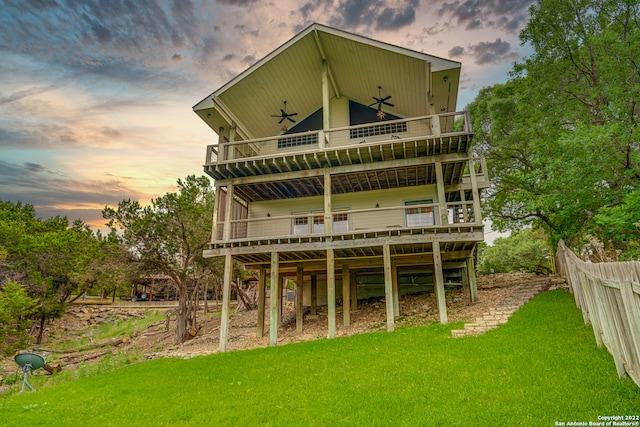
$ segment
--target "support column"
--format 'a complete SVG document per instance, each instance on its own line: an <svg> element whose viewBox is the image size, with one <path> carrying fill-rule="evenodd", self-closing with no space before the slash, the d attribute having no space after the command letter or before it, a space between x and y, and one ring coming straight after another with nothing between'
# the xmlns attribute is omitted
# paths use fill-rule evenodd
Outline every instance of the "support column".
<svg viewBox="0 0 640 427"><path fill-rule="evenodd" d="M357 283L356 278L355 271L350 271L350 283L351 289L350 293L351 303L351 311L355 311L358 309L357 302Z"/></svg>
<svg viewBox="0 0 640 427"><path fill-rule="evenodd" d="M230 183L227 187L226 201L225 210L225 219L223 235L223 241L229 241L232 236L232 225L231 227L233 200L234 190L234 186Z"/></svg>
<svg viewBox="0 0 640 427"><path fill-rule="evenodd" d="M480 197L478 187L474 160L470 157L469 162L470 178L472 187L472 191L474 212L475 222L478 224L482 224L482 214L480 204Z"/></svg>
<svg viewBox="0 0 640 427"><path fill-rule="evenodd" d="M278 287L281 285L279 271L279 257L278 252L271 252L271 264L270 287L270 337L269 346L276 346L277 342L278 316Z"/></svg>
<svg viewBox="0 0 640 427"><path fill-rule="evenodd" d="M281 274L278 278L277 295L277 324L280 325L282 319L283 309L283 297L284 291L283 293L284 281L287 280L283 278Z"/></svg>
<svg viewBox="0 0 640 427"><path fill-rule="evenodd" d="M474 261L473 257L469 257L466 261L467 265L467 272L469 285L470 295L470 299L472 303L478 302L478 295L476 278Z"/></svg>
<svg viewBox="0 0 640 427"><path fill-rule="evenodd" d="M225 261L223 279L223 294L221 318L219 348L219 352L225 352L227 347L228 339L229 312L231 283L233 267L233 257L228 253L225 257Z"/></svg>
<svg viewBox="0 0 640 427"><path fill-rule="evenodd" d="M433 254L434 268L433 272L434 284L440 320L441 324L448 324L444 283L442 267L442 262L439 242L435 241L433 243Z"/></svg>
<svg viewBox="0 0 640 427"><path fill-rule="evenodd" d="M299 334L303 332L303 287L304 287L303 283L304 273L302 264L297 266L296 285L295 297L296 315L296 330Z"/></svg>
<svg viewBox="0 0 640 427"><path fill-rule="evenodd" d="M212 216L213 217L212 224L212 229L211 242L214 242L218 240L218 219L220 204L220 197L221 191L219 187L215 186L214 189L214 206Z"/></svg>
<svg viewBox="0 0 640 427"><path fill-rule="evenodd" d="M444 185L442 163L437 161L435 164L436 181L438 202L439 206L439 211L440 223L436 225L448 225L448 213L446 201L446 195Z"/></svg>
<svg viewBox="0 0 640 427"><path fill-rule="evenodd" d="M342 279L343 313L343 326L350 326L350 292L351 288L350 283L350 275L349 266L347 263L343 263L342 268Z"/></svg>
<svg viewBox="0 0 640 427"><path fill-rule="evenodd" d="M471 295L469 283L468 267L465 261L465 267L463 267L461 273L462 291L463 295L467 296L467 297L471 298Z"/></svg>
<svg viewBox="0 0 640 427"><path fill-rule="evenodd" d="M311 278L310 289L311 293L310 298L310 314L314 316L317 316L317 275L314 273L312 273Z"/></svg>
<svg viewBox="0 0 640 427"><path fill-rule="evenodd" d="M335 299L336 295L335 290L335 266L334 249L327 249L327 294L328 316L328 338L334 338L336 335L336 303Z"/></svg>
<svg viewBox="0 0 640 427"><path fill-rule="evenodd" d="M325 235L331 235L333 231L332 222L332 197L331 180L331 176L329 172L325 170L324 175L324 227Z"/></svg>
<svg viewBox="0 0 640 427"><path fill-rule="evenodd" d="M397 267L396 263L392 260L391 265L392 289L393 296L394 312L394 317L397 318L399 317L399 288L397 271Z"/></svg>
<svg viewBox="0 0 640 427"><path fill-rule="evenodd" d="M259 339L264 336L265 311L266 289L266 270L264 266L261 266L259 270L258 295L258 308L257 331L256 335Z"/></svg>
<svg viewBox="0 0 640 427"><path fill-rule="evenodd" d="M394 314L393 293L392 274L390 248L388 244L384 244L383 247L384 274L385 284L385 297L386 307L387 327L387 331L391 332L394 331Z"/></svg>
<svg viewBox="0 0 640 427"><path fill-rule="evenodd" d="M329 82L329 74L328 63L326 59L322 59L322 96L323 118L323 130L327 130L331 128L330 119L330 115Z"/></svg>
<svg viewBox="0 0 640 427"><path fill-rule="evenodd" d="M235 159L235 147L237 147L233 144L228 144L227 147L228 147L227 160L231 160ZM232 124L230 128L229 142L231 143L235 142L236 136L236 128L235 124Z"/></svg>

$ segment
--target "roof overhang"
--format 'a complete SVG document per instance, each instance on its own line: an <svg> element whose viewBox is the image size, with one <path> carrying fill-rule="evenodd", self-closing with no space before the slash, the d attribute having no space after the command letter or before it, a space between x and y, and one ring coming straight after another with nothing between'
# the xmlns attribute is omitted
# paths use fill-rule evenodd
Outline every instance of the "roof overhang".
<svg viewBox="0 0 640 427"><path fill-rule="evenodd" d="M281 131L277 116L283 106L283 101L287 100L287 112L297 112L296 120L301 120L322 107L323 60L328 64L329 98L345 97L366 105L373 103L372 96L378 96L378 86L382 87L382 96L391 95L394 107L384 107L391 113L399 117L413 117L450 111L455 111L460 73L460 63L378 41L319 24L314 23L215 91L192 108L217 133L223 127L225 136L229 137L229 128L235 124L238 139L250 139L276 135Z"/></svg>

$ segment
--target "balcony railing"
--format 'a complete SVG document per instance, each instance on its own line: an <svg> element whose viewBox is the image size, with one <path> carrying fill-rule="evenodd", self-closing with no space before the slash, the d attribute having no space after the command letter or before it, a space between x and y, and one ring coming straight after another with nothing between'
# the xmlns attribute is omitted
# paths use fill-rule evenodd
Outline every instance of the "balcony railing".
<svg viewBox="0 0 640 427"><path fill-rule="evenodd" d="M350 147L366 143L380 143L407 140L425 139L470 134L472 130L469 113L465 111L387 121L307 132L274 136L242 141L225 142L208 146L205 165L229 163L243 159L258 159L294 153L316 152L331 149Z"/></svg>
<svg viewBox="0 0 640 427"><path fill-rule="evenodd" d="M451 202L446 204L447 214L447 220L444 224L440 213L440 205L435 203L334 211L330 214L334 221L332 230L328 235L335 236L366 232L411 229L427 229L445 226L472 225L477 224L472 200L466 202ZM224 240L225 227L230 226L229 240L255 240L279 237L325 236L324 219L324 212L319 211L306 214L287 215L235 220L228 222L219 222L216 228L218 241ZM388 224L381 229L378 224Z"/></svg>

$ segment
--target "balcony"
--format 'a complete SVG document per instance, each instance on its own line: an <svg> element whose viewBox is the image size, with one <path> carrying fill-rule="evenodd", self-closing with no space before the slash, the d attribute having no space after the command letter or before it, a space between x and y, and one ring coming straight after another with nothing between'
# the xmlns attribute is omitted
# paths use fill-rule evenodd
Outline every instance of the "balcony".
<svg viewBox="0 0 640 427"><path fill-rule="evenodd" d="M397 120L386 121L354 126L348 126L303 133L288 134L242 141L232 141L208 146L205 161L205 171L215 179L224 179L318 169L322 168L365 164L383 161L410 159L419 157L458 154L466 156L470 146L472 134L471 122L468 112L456 112Z"/></svg>

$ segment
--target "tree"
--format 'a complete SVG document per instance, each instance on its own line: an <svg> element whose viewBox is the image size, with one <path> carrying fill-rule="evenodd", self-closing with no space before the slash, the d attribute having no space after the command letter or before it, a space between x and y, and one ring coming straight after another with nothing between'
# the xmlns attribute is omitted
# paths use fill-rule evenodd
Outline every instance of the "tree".
<svg viewBox="0 0 640 427"><path fill-rule="evenodd" d="M499 230L516 230L528 225L545 228L553 244L561 238L574 247L580 246L587 234L593 232L594 217L601 208L621 204L627 194L640 186L640 133L638 127L640 116L640 6L635 2L607 0L573 0L565 1L541 0L531 10L531 18L520 39L534 48L533 54L515 66L507 83L483 89L469 108L474 122L476 151L487 156L489 173L493 181L486 203L487 213Z"/></svg>
<svg viewBox="0 0 640 427"><path fill-rule="evenodd" d="M610 241L614 249L621 254L620 260L640 260L640 188L626 195L621 204L613 206L602 207L595 216L595 234L609 236Z"/></svg>
<svg viewBox="0 0 640 427"><path fill-rule="evenodd" d="M9 354L25 345L29 337L28 330L31 322L30 317L36 309L36 302L26 294L25 289L18 283L14 281L8 281L0 291L0 347L4 352Z"/></svg>
<svg viewBox="0 0 640 427"><path fill-rule="evenodd" d="M151 206L142 207L137 201L124 200L119 203L117 209L106 207L103 211L103 217L109 221L108 225L114 234L121 229L120 237L139 262L153 270L169 276L179 295L179 305L176 313L177 323L177 342L181 343L188 338L188 326L195 326L195 316L194 303L198 295L197 281L193 281L193 275L202 259L202 252L211 240L211 214L213 210L214 195L208 178L191 175L182 180L178 180L178 193L168 193L151 201Z"/></svg>
<svg viewBox="0 0 640 427"><path fill-rule="evenodd" d="M496 273L519 272L523 272L537 274L549 274L552 272L551 259L551 251L542 230L536 230L526 229L514 233L508 237L496 239L493 246L486 246L479 256L479 271L484 274Z"/></svg>
<svg viewBox="0 0 640 427"><path fill-rule="evenodd" d="M47 320L59 318L65 311L65 303L74 291L76 292L80 283L72 278L87 267L88 255L92 253L96 240L91 230L80 221L75 221L71 227L66 218L58 216L44 220L37 218L35 209L30 205L24 205L20 203L0 202L0 252L4 253L4 262L1 269L2 277L0 284L12 281L19 283L24 289L27 295L36 301L34 312L39 328L37 343L41 342L43 330Z"/></svg>

